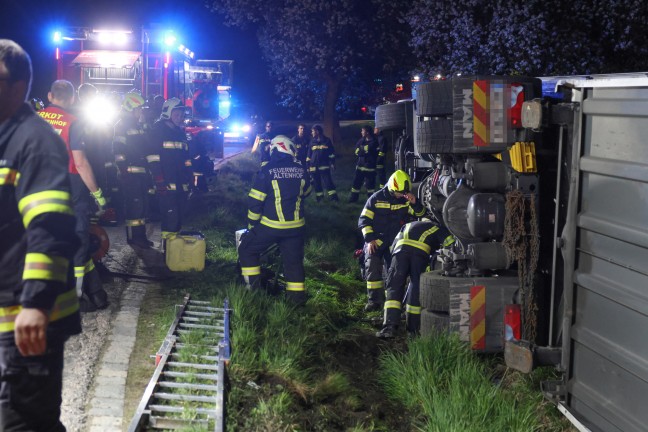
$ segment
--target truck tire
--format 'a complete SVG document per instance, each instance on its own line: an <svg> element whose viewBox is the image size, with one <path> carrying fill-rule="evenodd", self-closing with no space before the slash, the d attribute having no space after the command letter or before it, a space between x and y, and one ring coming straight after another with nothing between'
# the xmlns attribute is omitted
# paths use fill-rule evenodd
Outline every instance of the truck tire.
<svg viewBox="0 0 648 432"><path fill-rule="evenodd" d="M420 84L417 89L417 115L423 117L428 117L452 115L453 111L453 98L452 81L436 81Z"/></svg>
<svg viewBox="0 0 648 432"><path fill-rule="evenodd" d="M453 123L451 117L439 117L428 120L425 120L417 122L417 138L418 152L423 160L434 161L436 154L443 153L452 153L453 149Z"/></svg>
<svg viewBox="0 0 648 432"><path fill-rule="evenodd" d="M436 312L425 309L421 311L420 335L424 337L434 336L440 333L449 333L450 322L449 313Z"/></svg>
<svg viewBox="0 0 648 432"><path fill-rule="evenodd" d="M376 107L375 116L375 126L383 131L398 129L404 129L406 126L406 108L409 103L392 103L390 104L380 105Z"/></svg>
<svg viewBox="0 0 648 432"><path fill-rule="evenodd" d="M437 272L426 272L420 275L420 303L422 308L434 311L448 313L450 304L449 295L449 291L450 283L448 278L442 276Z"/></svg>

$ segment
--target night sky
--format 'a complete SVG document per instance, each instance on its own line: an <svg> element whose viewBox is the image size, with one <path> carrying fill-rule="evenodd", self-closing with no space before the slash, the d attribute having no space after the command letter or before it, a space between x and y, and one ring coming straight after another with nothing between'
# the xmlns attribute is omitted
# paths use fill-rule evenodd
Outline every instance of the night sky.
<svg viewBox="0 0 648 432"><path fill-rule="evenodd" d="M57 27L71 26L106 27L118 25L138 31L143 24L158 23L173 29L185 44L196 53L196 58L213 59L234 59L234 96L246 103L255 103L263 113L274 109L274 95L272 86L258 46L254 30L243 31L222 25L220 16L210 13L203 5L202 0L153 1L149 0L81 0L0 0L0 38L13 39L30 53L34 66L34 82L32 94L45 100L49 86L56 77L52 34Z"/></svg>

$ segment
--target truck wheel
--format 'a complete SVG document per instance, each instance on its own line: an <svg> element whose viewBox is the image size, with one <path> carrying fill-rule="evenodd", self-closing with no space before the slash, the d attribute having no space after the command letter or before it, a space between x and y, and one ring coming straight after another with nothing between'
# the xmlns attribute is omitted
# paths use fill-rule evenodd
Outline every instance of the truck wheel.
<svg viewBox="0 0 648 432"><path fill-rule="evenodd" d="M413 150L410 137L400 136L396 144L395 153L395 169L400 170L407 171L410 167L408 163L408 159L407 154L412 152Z"/></svg>
<svg viewBox="0 0 648 432"><path fill-rule="evenodd" d="M453 142L453 125L452 118L447 118L443 117L430 119L417 122L417 138L418 152L424 160L434 161L437 153L451 153Z"/></svg>
<svg viewBox="0 0 648 432"><path fill-rule="evenodd" d="M375 126L384 131L396 129L404 129L406 126L406 107L412 103L395 103L376 106L375 117Z"/></svg>
<svg viewBox="0 0 648 432"><path fill-rule="evenodd" d="M421 307L432 311L449 312L450 301L449 298L449 289L450 283L447 277L442 276L437 272L426 272L420 275L420 301Z"/></svg>
<svg viewBox="0 0 648 432"><path fill-rule="evenodd" d="M448 313L436 312L425 309L421 310L421 317L420 332L422 337L433 336L440 333L449 333L450 318Z"/></svg>
<svg viewBox="0 0 648 432"><path fill-rule="evenodd" d="M452 81L436 81L420 84L417 89L417 115L422 116L429 117L451 115L453 112L453 104Z"/></svg>

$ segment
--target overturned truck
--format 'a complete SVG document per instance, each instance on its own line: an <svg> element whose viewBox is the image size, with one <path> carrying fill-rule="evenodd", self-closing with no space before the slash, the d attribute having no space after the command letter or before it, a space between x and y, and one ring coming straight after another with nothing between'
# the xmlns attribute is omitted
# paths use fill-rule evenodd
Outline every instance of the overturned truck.
<svg viewBox="0 0 648 432"><path fill-rule="evenodd" d="M543 78L488 76L457 77L418 85L414 99L380 106L376 108L376 127L399 132L395 145L396 168L406 170L418 186L417 195L431 213L455 235L456 243L439 251L436 268L421 277L422 333L455 332L476 352L504 352L508 366L527 372L537 365L554 365L563 373L561 382L545 382L543 390L577 426L595 431L645 431L648 419L648 297L648 79L645 73Z"/></svg>

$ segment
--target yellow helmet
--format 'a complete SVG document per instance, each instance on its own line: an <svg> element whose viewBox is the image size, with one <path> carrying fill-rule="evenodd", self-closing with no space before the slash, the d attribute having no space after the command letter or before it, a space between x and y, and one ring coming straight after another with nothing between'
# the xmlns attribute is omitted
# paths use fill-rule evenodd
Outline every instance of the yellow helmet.
<svg viewBox="0 0 648 432"><path fill-rule="evenodd" d="M136 93L127 93L124 98L122 105L123 109L128 112L132 112L134 108L142 107L145 103L144 98L140 95Z"/></svg>
<svg viewBox="0 0 648 432"><path fill-rule="evenodd" d="M405 172L401 170L396 170L390 177L387 182L388 192L409 193L411 189L411 179L409 175Z"/></svg>

